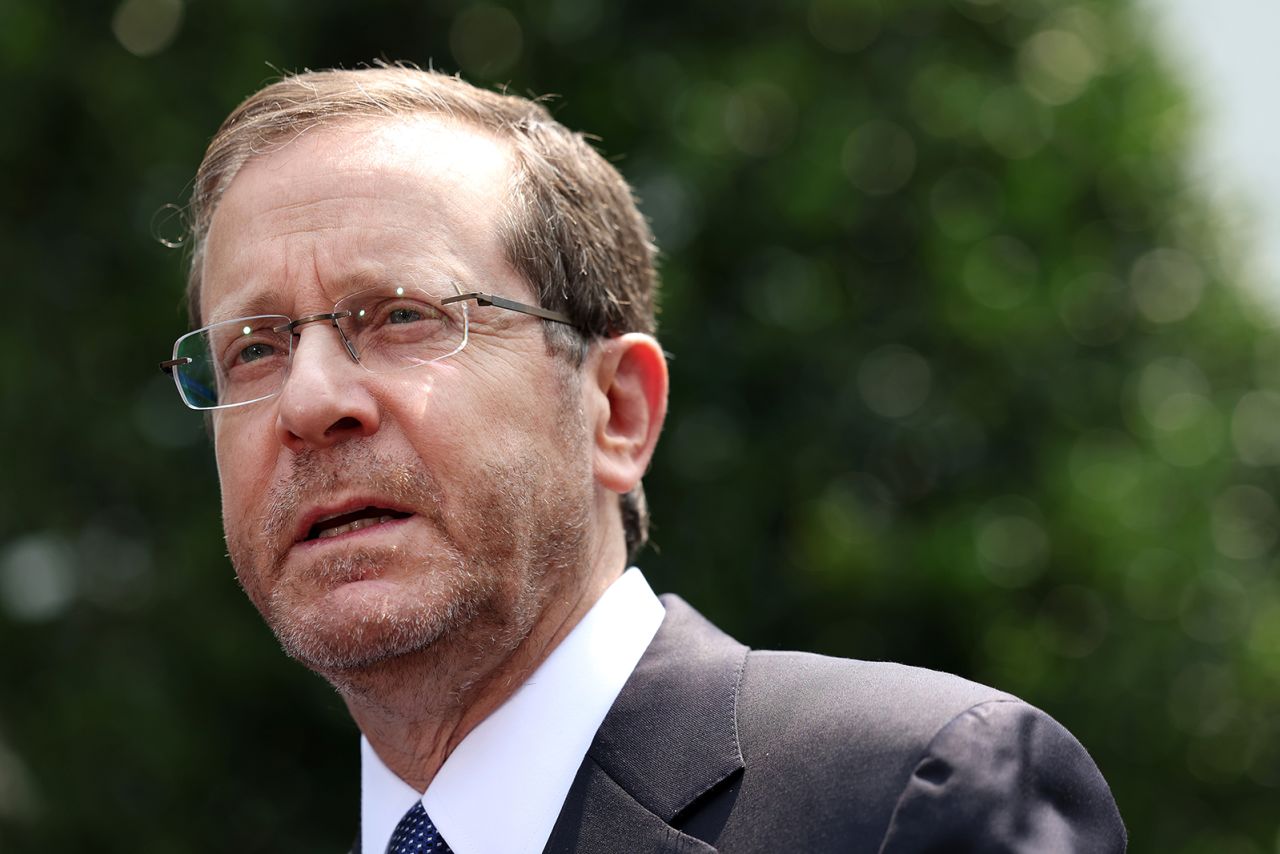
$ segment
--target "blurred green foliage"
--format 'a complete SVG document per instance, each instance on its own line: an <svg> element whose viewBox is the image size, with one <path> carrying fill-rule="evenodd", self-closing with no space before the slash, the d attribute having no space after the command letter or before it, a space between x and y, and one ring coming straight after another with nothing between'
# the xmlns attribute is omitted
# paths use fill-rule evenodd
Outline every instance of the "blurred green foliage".
<svg viewBox="0 0 1280 854"><path fill-rule="evenodd" d="M902 660L996 684L1046 708L1082 738L1112 784L1139 853L1280 851L1280 509L1280 346L1274 312L1250 297L1234 260L1238 249L1185 173L1194 115L1134 4L1117 0L846 0L417 2L127 0L117 6L50 0L7 0L0 8L0 157L7 166L1 238L7 318L0 345L5 447L0 526L0 846L8 852L338 851L353 836L357 809L357 735L332 691L284 657L236 587L219 534L216 474L201 426L154 367L184 327L182 255L159 242L182 236L181 203L207 138L238 100L281 70L406 58L524 93L560 93L554 109L565 124L595 134L636 187L664 250L663 344L674 354L672 415L648 484L658 545L641 561L656 588L677 591L752 645Z"/></svg>

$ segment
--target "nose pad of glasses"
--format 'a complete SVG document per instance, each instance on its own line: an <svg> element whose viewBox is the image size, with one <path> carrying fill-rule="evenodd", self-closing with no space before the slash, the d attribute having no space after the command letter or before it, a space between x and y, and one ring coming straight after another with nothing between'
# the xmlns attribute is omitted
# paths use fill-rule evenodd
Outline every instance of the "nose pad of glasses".
<svg viewBox="0 0 1280 854"><path fill-rule="evenodd" d="M350 356L356 363L360 362L359 354L350 340L343 334L342 338L346 349Z"/></svg>
<svg viewBox="0 0 1280 854"><path fill-rule="evenodd" d="M360 358L359 353L355 346L341 326L337 323L337 317L334 317L332 322L334 327L346 350L354 362L360 364Z"/></svg>

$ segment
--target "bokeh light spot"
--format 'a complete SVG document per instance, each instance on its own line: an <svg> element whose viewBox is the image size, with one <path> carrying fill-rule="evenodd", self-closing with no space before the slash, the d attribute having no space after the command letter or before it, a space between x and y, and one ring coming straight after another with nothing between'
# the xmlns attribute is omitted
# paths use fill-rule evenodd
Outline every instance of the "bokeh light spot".
<svg viewBox="0 0 1280 854"><path fill-rule="evenodd" d="M915 412L927 401L932 385L932 370L928 361L913 349L897 345L887 345L868 354L859 366L857 377L858 388L865 403L875 413L887 418L902 418Z"/></svg>
<svg viewBox="0 0 1280 854"><path fill-rule="evenodd" d="M1280 788L1280 722L1273 716L1268 720L1263 718L1251 731L1253 735L1247 759L1249 777L1253 782L1271 789ZM1277 851L1280 851L1280 838L1277 838Z"/></svg>
<svg viewBox="0 0 1280 854"><path fill-rule="evenodd" d="M967 290L976 301L990 308L1006 310L1022 304L1037 289L1039 266L1035 256L1027 246L1014 238L1002 235L990 238L973 247L964 261L962 277Z"/></svg>
<svg viewBox="0 0 1280 854"><path fill-rule="evenodd" d="M1265 601L1259 608L1252 623L1247 642L1247 647L1253 660L1263 672L1269 673L1273 679L1280 678L1280 597L1266 597L1270 601ZM1280 765L1273 770L1280 779Z"/></svg>
<svg viewBox="0 0 1280 854"><path fill-rule="evenodd" d="M1269 391L1254 391L1243 395L1234 408L1231 420L1231 433L1234 446L1241 461L1251 466L1270 466L1280 464L1280 393Z"/></svg>
<svg viewBox="0 0 1280 854"><path fill-rule="evenodd" d="M701 229L703 204L692 182L682 181L668 170L658 170L633 178L641 209L650 221L658 244L665 251L670 252L688 245Z"/></svg>
<svg viewBox="0 0 1280 854"><path fill-rule="evenodd" d="M1072 443L1068 463L1072 485L1083 495L1092 500L1107 503L1119 503L1125 501L1140 483L1139 460L1132 442L1120 431L1090 431Z"/></svg>
<svg viewBox="0 0 1280 854"><path fill-rule="evenodd" d="M1172 395L1186 393L1208 396L1210 389L1208 381L1200 367L1189 359L1178 357L1163 357L1152 360L1143 367L1138 377L1137 394L1139 409L1148 423L1154 423L1161 406Z"/></svg>
<svg viewBox="0 0 1280 854"><path fill-rule="evenodd" d="M36 787L27 763L4 739L4 733L0 730L0 820L6 820L6 824L11 824L13 819L28 821L40 814L45 806L37 796Z"/></svg>
<svg viewBox="0 0 1280 854"><path fill-rule="evenodd" d="M861 473L848 473L831 481L820 497L809 503L804 514L800 533L805 565L817 570L835 585L845 587L856 573L877 568L884 540L884 533L892 519L892 497L884 486L872 476Z"/></svg>
<svg viewBox="0 0 1280 854"><path fill-rule="evenodd" d="M126 0L116 10L113 16L111 26L114 35L125 49L139 57L148 57L159 53L171 44L178 32L183 16L183 5L181 0Z"/></svg>
<svg viewBox="0 0 1280 854"><path fill-rule="evenodd" d="M1225 490L1212 502L1211 527L1213 539L1218 551L1226 557L1243 560L1259 558L1266 554L1276 542L1280 523L1280 513L1274 500L1266 491L1251 485L1236 485Z"/></svg>
<svg viewBox="0 0 1280 854"><path fill-rule="evenodd" d="M746 303L753 315L763 322L777 325L800 334L809 333L827 326L839 315L834 310L840 303L836 285L824 269L809 258L781 247L769 247L751 256L743 277L746 282Z"/></svg>
<svg viewBox="0 0 1280 854"><path fill-rule="evenodd" d="M930 193L930 209L939 228L948 238L958 242L965 242L985 237L993 231L1003 212L1002 191L999 183L987 172L969 168L960 168L948 172L934 186Z"/></svg>
<svg viewBox="0 0 1280 854"><path fill-rule="evenodd" d="M1018 55L1018 70L1021 83L1031 94L1044 103L1056 106L1067 103L1079 97L1101 68L1101 59L1084 39L1069 30L1053 29L1035 34L1023 43Z"/></svg>
<svg viewBox="0 0 1280 854"><path fill-rule="evenodd" d="M154 575L152 557L148 542L142 537L131 535L121 526L110 519L101 519L83 527L77 540L77 552L80 556L78 577L80 584L79 592L83 600L103 608L124 612L140 610L148 604L153 590Z"/></svg>
<svg viewBox="0 0 1280 854"><path fill-rule="evenodd" d="M551 40L560 45L569 45L587 40L597 28L602 18L602 10L599 0L552 0L547 9L545 24L546 33Z"/></svg>
<svg viewBox="0 0 1280 854"><path fill-rule="evenodd" d="M1199 304L1205 283L1205 276L1193 257L1181 250L1162 248L1147 253L1135 262L1130 278L1131 293L1135 306L1146 319L1156 323L1169 323L1183 320L1194 311Z"/></svg>
<svg viewBox="0 0 1280 854"><path fill-rule="evenodd" d="M71 604L75 595L74 552L61 537L50 533L37 533L26 536L7 545L0 555L0 606L14 618L27 621L44 621L60 616Z"/></svg>
<svg viewBox="0 0 1280 854"><path fill-rule="evenodd" d="M1157 429L1168 432L1175 432L1194 425L1205 411L1212 408L1212 404L1205 396L1187 392L1173 394L1167 397L1156 407L1152 421Z"/></svg>
<svg viewBox="0 0 1280 854"><path fill-rule="evenodd" d="M984 575L995 584L1008 588L1019 588L1028 585L1043 572L1049 549L1049 540L1038 508L1029 500L1016 496L1005 496L989 502L975 520L975 546Z"/></svg>
<svg viewBox="0 0 1280 854"><path fill-rule="evenodd" d="M775 153L783 149L793 136L797 110L790 96L782 88L770 83L754 83L737 89L726 99L724 115L726 136L736 148L746 154L757 156Z"/></svg>
<svg viewBox="0 0 1280 854"><path fill-rule="evenodd" d="M910 85L909 94L912 116L923 130L936 137L951 139L967 132L973 125L987 91L987 86L983 80L961 67L947 64L928 65L916 74Z"/></svg>
<svg viewBox="0 0 1280 854"><path fill-rule="evenodd" d="M1188 746L1187 765L1193 776L1205 782L1217 785L1230 784L1240 779L1255 754L1255 738L1251 728L1238 713L1227 724L1221 732L1193 739ZM1210 846L1196 848L1223 854L1258 854L1258 850L1250 840L1239 835L1234 834L1215 838Z"/></svg>
<svg viewBox="0 0 1280 854"><path fill-rule="evenodd" d="M916 168L916 145L910 134L900 126L884 119L875 119L865 123L850 134L845 143L842 159L845 172L852 184L869 195L887 195L901 189L910 179Z"/></svg>
<svg viewBox="0 0 1280 854"><path fill-rule="evenodd" d="M1152 421L1156 429L1154 438L1157 451L1163 459L1178 466L1191 467L1203 465L1213 458L1221 448L1225 431L1222 418L1210 399L1200 394L1178 393L1169 396L1157 407Z"/></svg>
<svg viewBox="0 0 1280 854"><path fill-rule="evenodd" d="M449 42L451 51L460 68L471 75L490 78L508 71L519 59L523 49L523 31L515 16L505 8L485 3L478 3L464 9L457 14L450 29Z"/></svg>
<svg viewBox="0 0 1280 854"><path fill-rule="evenodd" d="M1102 271L1077 276L1056 290L1055 295L1058 312L1069 334L1078 341L1088 345L1099 346L1112 343L1120 338L1128 328L1130 316L1123 283L1117 278Z"/></svg>
<svg viewBox="0 0 1280 854"><path fill-rule="evenodd" d="M982 104L979 115L979 126L983 137L994 151L1008 159L1024 159L1034 154L1044 146L1052 136L1053 128L1052 116L1043 105L1033 99L1020 87L1006 86L990 92Z"/></svg>
<svg viewBox="0 0 1280 854"><path fill-rule="evenodd" d="M1280 336L1272 335L1262 336L1254 345L1253 360L1254 375L1258 385L1263 388L1274 391L1280 391Z"/></svg>
<svg viewBox="0 0 1280 854"><path fill-rule="evenodd" d="M734 92L719 82L703 80L699 83L679 92L672 100L668 108L672 130L681 144L694 151L707 155L721 155L726 149L725 117L725 105Z"/></svg>

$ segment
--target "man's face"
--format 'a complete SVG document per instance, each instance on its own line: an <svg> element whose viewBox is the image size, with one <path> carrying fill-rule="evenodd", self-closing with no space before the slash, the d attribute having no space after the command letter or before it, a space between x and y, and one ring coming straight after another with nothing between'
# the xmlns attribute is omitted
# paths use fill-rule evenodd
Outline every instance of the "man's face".
<svg viewBox="0 0 1280 854"><path fill-rule="evenodd" d="M370 373L349 359L332 325L302 325L284 390L272 400L214 413L214 429L227 543L240 582L290 654L316 670L336 676L448 640L502 651L518 645L561 582L581 570L594 486L578 376L546 351L539 322L525 315L472 306L469 344L446 360L392 373ZM246 164L220 201L206 243L201 307L207 323L247 314L280 313L296 318L329 311L341 297L372 286L405 284L441 293L483 290L530 303L534 296L505 260L497 226L512 168L506 145L470 128L424 119L313 130L282 149ZM312 536L329 518L378 507L361 526L332 528L336 536Z"/></svg>

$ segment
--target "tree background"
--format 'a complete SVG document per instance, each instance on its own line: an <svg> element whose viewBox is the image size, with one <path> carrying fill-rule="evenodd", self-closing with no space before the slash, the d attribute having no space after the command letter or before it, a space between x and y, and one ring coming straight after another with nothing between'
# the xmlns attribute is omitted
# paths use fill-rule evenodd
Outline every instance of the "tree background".
<svg viewBox="0 0 1280 854"><path fill-rule="evenodd" d="M335 0L126 0L121 5L9 0L0 6L0 90L5 331L0 343L5 452L0 510L0 851L338 851L354 834L358 797L356 732L330 688L284 658L235 584L220 535L215 471L201 425L154 367L185 327L182 253L160 243L181 236L180 205L205 145L226 112L279 71L403 58L523 93L554 93L561 121L594 134L637 189L664 251L662 341L674 355L671 417L648 482L657 542L641 561L655 589L677 591L747 643L932 666L998 685L1048 710L1086 743L1113 787L1137 852L1280 852L1280 588L1277 578L1280 349L1274 318L1242 281L1239 244L1188 178L1188 146L1197 114L1150 36L1151 22L1127 0L748 0L692 3L553 0L342 3Z"/></svg>

